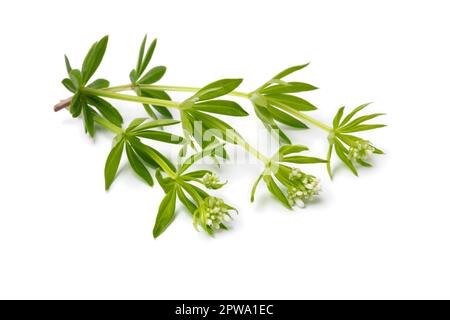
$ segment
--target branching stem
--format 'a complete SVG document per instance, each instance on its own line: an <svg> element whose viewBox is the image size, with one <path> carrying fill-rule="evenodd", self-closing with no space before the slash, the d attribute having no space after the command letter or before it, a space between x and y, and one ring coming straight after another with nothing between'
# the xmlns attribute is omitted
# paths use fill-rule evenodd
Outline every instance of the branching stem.
<svg viewBox="0 0 450 320"><path fill-rule="evenodd" d="M123 85L111 87L104 89L94 89L86 87L80 90L85 93L112 99L134 102L157 105L171 108L180 109L180 103L173 101L123 94L118 92L132 90L138 87L164 91L187 92L196 92L202 88L195 87L176 86L135 84L126 84L128 85ZM260 152L239 135L235 135L234 139L238 145L258 159L262 161L267 165L271 160ZM327 125L295 109L288 106L284 106L294 115L330 133L333 129ZM122 129L109 122L97 116L96 121L101 125L117 134L118 133L122 132ZM58 111L70 105L71 97L55 105L55 111ZM246 93L237 91L229 92L229 95L249 99L253 93Z"/></svg>
<svg viewBox="0 0 450 320"><path fill-rule="evenodd" d="M119 92L131 90L137 87L163 91L182 92L196 92L202 88L197 87L175 86L144 84L129 84L111 87L105 89L82 88L83 92L114 99L141 103L158 105L166 107L176 108L179 109L179 102L165 100L121 94ZM309 116L302 112L288 106L286 106L292 114L325 131L330 132L334 130L331 127ZM64 99L54 107L55 112L59 111L69 106L72 98ZM252 93L246 93L237 91L233 91L227 94L229 95L247 99L250 99Z"/></svg>
<svg viewBox="0 0 450 320"><path fill-rule="evenodd" d="M117 92L129 90L132 90L137 87L142 88L146 88L154 90L166 91L179 92L196 92L202 88L198 87L176 86L159 85L145 84L127 84L129 85L124 85L107 88L106 90ZM244 98L250 98L250 94L242 92L237 91L233 91L227 94L229 95Z"/></svg>
<svg viewBox="0 0 450 320"><path fill-rule="evenodd" d="M174 101L158 99L128 95L123 94L115 92L108 90L94 89L86 87L80 90L85 93L103 97L119 100L134 102L157 105L166 107L175 108L179 109L179 103Z"/></svg>
<svg viewBox="0 0 450 320"><path fill-rule="evenodd" d="M202 88L197 87L175 86L159 85L155 85L137 84L135 85L131 84L118 86L112 87L105 90L117 92L131 90L136 87L145 88L156 90L178 92L196 92ZM325 131L331 132L333 129L327 125L297 110L286 106L286 107L290 109L290 112L296 116ZM253 93L246 93L237 91L233 91L227 94L233 96L242 98L249 99Z"/></svg>

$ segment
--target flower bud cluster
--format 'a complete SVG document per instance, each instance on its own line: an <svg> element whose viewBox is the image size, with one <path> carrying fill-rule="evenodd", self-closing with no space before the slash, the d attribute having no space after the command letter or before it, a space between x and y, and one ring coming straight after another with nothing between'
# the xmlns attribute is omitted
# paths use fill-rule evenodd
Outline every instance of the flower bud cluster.
<svg viewBox="0 0 450 320"><path fill-rule="evenodd" d="M217 177L216 173L206 173L202 178L202 182L205 186L206 188L211 189L215 189L219 188L223 185L219 180L218 175Z"/></svg>
<svg viewBox="0 0 450 320"><path fill-rule="evenodd" d="M321 189L320 180L314 176L306 174L296 168L293 168L289 176L289 180L295 185L288 187L288 200L291 206L295 204L301 207L305 207L305 202L313 199L314 196L318 195Z"/></svg>
<svg viewBox="0 0 450 320"><path fill-rule="evenodd" d="M349 152L348 155L350 159L355 160L364 160L368 158L372 155L375 150L373 146L370 141L364 140L360 140L356 142L355 141L354 145L349 148Z"/></svg>
<svg viewBox="0 0 450 320"><path fill-rule="evenodd" d="M205 228L209 227L214 230L220 229L223 223L231 220L231 216L229 212L231 209L231 207L224 203L222 199L215 197L211 196L205 199L194 214L194 225L196 226L199 224Z"/></svg>

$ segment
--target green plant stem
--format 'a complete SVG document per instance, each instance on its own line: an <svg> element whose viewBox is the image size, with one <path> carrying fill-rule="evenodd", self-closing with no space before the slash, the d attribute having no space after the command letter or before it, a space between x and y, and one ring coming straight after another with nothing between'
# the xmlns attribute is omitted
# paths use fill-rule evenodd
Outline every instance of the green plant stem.
<svg viewBox="0 0 450 320"><path fill-rule="evenodd" d="M239 136L236 136L235 139L236 143L242 147L246 152L248 152L253 155L256 159L263 161L265 165L269 165L268 164L270 161L270 159L264 155L246 141L246 140Z"/></svg>
<svg viewBox="0 0 450 320"><path fill-rule="evenodd" d="M170 107L179 109L179 103L173 101L136 96L121 94L118 92L132 90L138 87L164 91L163 90L179 92L195 92L202 88L196 87L174 86L158 85L128 84L118 86L110 87L106 89L94 89L85 87L81 91L108 98L127 101L158 105L166 107ZM325 131L332 132L333 128L299 111L288 106L285 106L292 114ZM249 99L253 93L247 93L235 91L231 91L228 95ZM71 98L70 98L63 101L54 107L56 112L68 106L70 103Z"/></svg>
<svg viewBox="0 0 450 320"><path fill-rule="evenodd" d="M81 89L86 93L109 98L134 102L146 103L151 104L155 104L163 106L176 108L179 109L179 103L171 101L141 97L134 96L117 93L117 91L129 90L133 89L133 85L122 85L124 86L111 87L105 90L86 88ZM251 154L256 158L262 161L267 165L270 161L268 158L251 145L239 135L235 135L233 138L243 149ZM178 91L196 91L200 88L188 87L180 87L158 86L150 86L153 88L157 88L157 90L171 90L167 88L176 88L181 89ZM239 92L237 94L235 91L235 95L243 96L247 97L247 94ZM148 87L150 85L145 85Z"/></svg>
<svg viewBox="0 0 450 320"><path fill-rule="evenodd" d="M196 92L202 88L198 87L175 86L160 85L144 84L127 84L129 85L124 85L107 88L106 90L117 92L129 90L132 90L137 87L142 88L146 88L154 90L164 91L181 92ZM248 98L251 96L247 93L236 91L232 91L228 95L244 98Z"/></svg>
<svg viewBox="0 0 450 320"><path fill-rule="evenodd" d="M130 90L134 89L135 87L146 88L155 90L181 92L196 92L202 88L197 87L175 86L144 84L137 84L135 85L131 84L112 87L105 90L117 92L123 91ZM295 109L286 106L290 111L294 115L325 131L330 132L334 130L327 125ZM229 95L243 98L249 99L253 93L246 93L237 91L233 91L227 94Z"/></svg>
<svg viewBox="0 0 450 320"><path fill-rule="evenodd" d="M137 86L144 88L150 88L156 90L178 91L183 92L196 92L201 88L193 87L163 86L159 85L139 85L127 84L129 85L124 85L112 87L103 90L99 89L83 88L83 92L103 97L127 101L159 105L179 109L179 103L172 101L134 96L117 93L121 91L132 90ZM268 158L251 145L239 135L235 135L234 139L238 145L258 159L262 161L267 165L271 160ZM292 114L328 132L334 131L332 128L310 117L305 114L290 107L285 106ZM228 94L249 99L251 95L246 93L233 91Z"/></svg>
<svg viewBox="0 0 450 320"><path fill-rule="evenodd" d="M318 127L323 130L328 132L332 132L334 130L331 127L305 114L304 113L297 110L286 105L284 105L285 108L289 110L290 113Z"/></svg>
<svg viewBox="0 0 450 320"><path fill-rule="evenodd" d="M148 151L151 155L152 159L158 164L163 171L173 179L175 179L177 178L177 174L170 168L164 160L160 158L160 157L157 153L150 149Z"/></svg>
<svg viewBox="0 0 450 320"><path fill-rule="evenodd" d="M119 100L148 104L152 104L167 107L175 108L179 109L179 103L174 101L150 98L122 94L108 90L94 89L86 87L80 90L85 93L103 97Z"/></svg>
<svg viewBox="0 0 450 320"><path fill-rule="evenodd" d="M120 134L124 131L121 128L115 125L103 117L95 116L95 118L94 120L103 127L108 130L116 134Z"/></svg>

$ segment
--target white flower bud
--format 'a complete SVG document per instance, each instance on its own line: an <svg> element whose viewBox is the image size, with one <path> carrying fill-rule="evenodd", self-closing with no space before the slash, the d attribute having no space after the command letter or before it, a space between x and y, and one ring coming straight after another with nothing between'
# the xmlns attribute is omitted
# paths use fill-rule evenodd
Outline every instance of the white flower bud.
<svg viewBox="0 0 450 320"><path fill-rule="evenodd" d="M373 146L370 141L364 140L357 140L349 149L348 155L350 159L355 160L363 160L368 158L372 155L375 150Z"/></svg>
<svg viewBox="0 0 450 320"><path fill-rule="evenodd" d="M208 197L203 201L194 214L194 225L196 226L200 224L202 227L210 233L221 228L221 225L225 222L230 220L229 211L234 210L223 202L223 200L215 197Z"/></svg>

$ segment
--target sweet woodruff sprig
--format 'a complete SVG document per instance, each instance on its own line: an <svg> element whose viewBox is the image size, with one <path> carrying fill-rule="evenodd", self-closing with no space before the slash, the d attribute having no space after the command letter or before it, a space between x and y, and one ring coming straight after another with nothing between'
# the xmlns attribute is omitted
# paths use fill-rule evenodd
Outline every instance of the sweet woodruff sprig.
<svg viewBox="0 0 450 320"><path fill-rule="evenodd" d="M113 145L105 164L105 186L108 190L115 179L124 152L131 167L138 177L151 187L154 183L152 172L165 193L159 208L153 232L154 237L158 237L173 221L177 202L183 205L192 216L194 226L212 235L219 230L226 230L233 212L238 212L216 195L210 195L205 189L216 190L222 188L226 183L210 170L190 170L192 165L205 157L216 159L227 159L226 144L236 144L262 162L264 170L254 184L251 193L252 203L258 185L262 181L277 200L290 209L294 206L304 207L306 203L319 195L320 189L319 179L305 172L296 165L313 164L326 164L330 177L332 172L330 162L334 149L339 159L356 175L358 166L371 166L367 160L371 155L384 153L370 142L352 134L358 132L381 128L383 124L371 124L366 122L383 114L377 113L354 118L367 104L360 106L344 117L344 108L339 109L330 127L306 114L317 109L313 104L295 94L316 90L315 86L302 82L285 81L286 77L308 66L308 64L299 65L284 70L250 93L236 91L243 79L221 79L202 87L173 86L156 84L165 74L166 66L149 66L156 47L156 38L147 48L147 36L142 40L136 65L129 75L130 83L111 87L108 80L102 78L90 81L104 57L109 37L104 37L93 45L84 59L81 69L73 69L66 55L65 59L68 76L61 82L73 95L55 106L55 111L68 108L73 117L82 117L86 132L93 138L98 125L114 133ZM253 107L253 112L271 134L278 139L282 147L271 157L267 157L247 142L242 135L220 117L224 116L245 117L250 114L233 100L228 100L226 96L238 97L249 101ZM329 149L326 160L301 154L309 149L305 146L292 144L291 139L281 129L281 125L303 130L308 129L308 125L316 126L328 134ZM140 103L143 107L148 117L134 119L123 129L123 119L119 111L106 99ZM176 164L166 156L148 143L153 140L181 146ZM193 92L182 101L172 101L167 92ZM179 136L163 131L162 127L181 125L183 136ZM178 111L179 120L174 120L170 109ZM126 94L128 90L135 94Z"/></svg>
<svg viewBox="0 0 450 320"><path fill-rule="evenodd" d="M167 159L162 158L156 159L164 173L158 168L156 175L158 182L166 194L160 205L153 232L154 237L158 237L168 226L174 219L177 199L192 215L193 219L193 223L195 227L201 226L208 234L212 235L218 230L227 230L226 222L230 221L232 217L231 212L237 212L237 210L224 202L222 199L211 195L202 188L196 185L201 185L205 188L215 190L220 188L226 183L220 183L214 172L207 170L189 170L194 163L207 156L211 156L214 153L222 152L223 148L223 144L216 142L211 144L200 152L189 157L178 166L177 170L166 170L168 167L173 168L173 164Z"/></svg>

